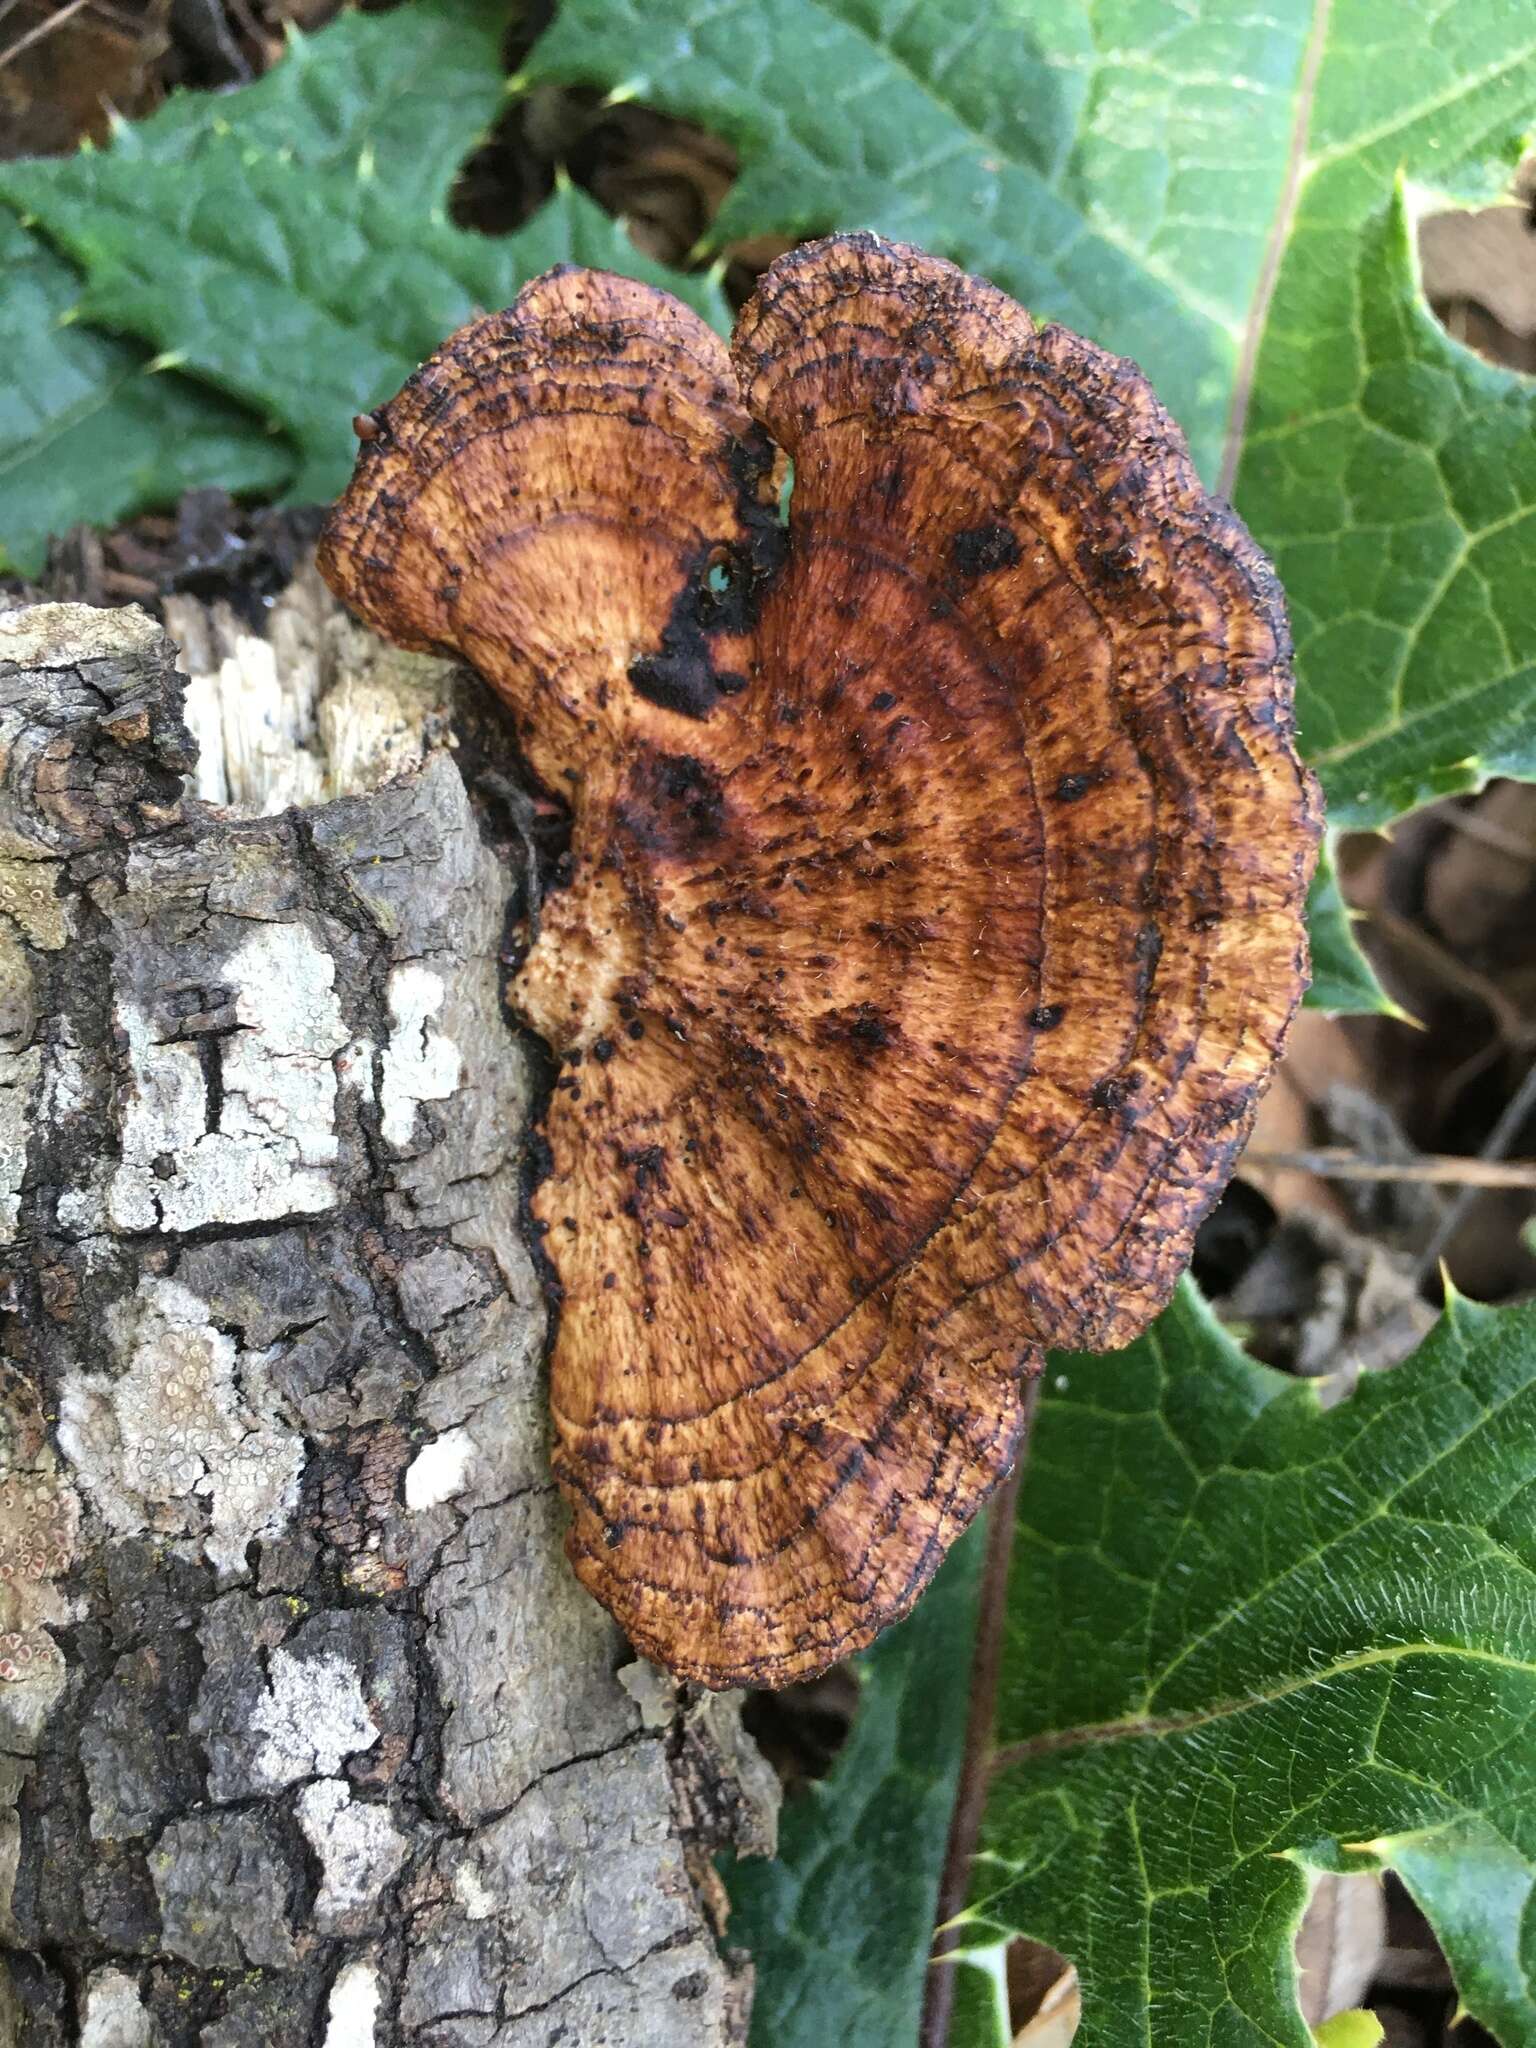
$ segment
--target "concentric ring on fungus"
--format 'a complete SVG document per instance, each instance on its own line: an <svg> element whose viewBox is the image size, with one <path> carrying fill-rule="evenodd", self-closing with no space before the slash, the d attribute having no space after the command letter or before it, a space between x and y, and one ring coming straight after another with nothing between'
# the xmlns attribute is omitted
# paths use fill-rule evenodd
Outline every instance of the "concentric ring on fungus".
<svg viewBox="0 0 1536 2048"><path fill-rule="evenodd" d="M337 594L390 640L462 654L512 709L528 766L572 808L571 869L510 992L515 1009L563 1063L545 1122L551 1165L533 1200L562 1294L550 1389L574 1569L647 1655L706 1685L783 1684L826 1667L904 1612L1017 1452L1024 1390L1046 1347L1113 1348L1138 1334L1167 1299L1198 1226L1230 1174L1306 980L1302 909L1317 842L1319 798L1293 747L1288 633L1277 579L1233 512L1201 489L1180 434L1135 368L921 252L856 234L800 248L769 269L727 349L691 311L651 288L600 273L557 269L452 338L366 426L354 481L328 521L320 563ZM787 533L778 520L783 450L795 464Z"/></svg>

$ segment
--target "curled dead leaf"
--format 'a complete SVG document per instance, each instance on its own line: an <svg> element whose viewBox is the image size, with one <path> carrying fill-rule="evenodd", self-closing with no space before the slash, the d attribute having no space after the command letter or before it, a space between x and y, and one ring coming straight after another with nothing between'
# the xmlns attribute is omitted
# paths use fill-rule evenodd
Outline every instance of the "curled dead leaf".
<svg viewBox="0 0 1536 2048"><path fill-rule="evenodd" d="M550 1389L575 1570L650 1657L711 1686L788 1683L841 1658L907 1609L1017 1451L1024 1386L1048 1345L1096 1349L1129 1341L1163 1305L1241 1148L1306 978L1302 907L1317 840L1318 795L1293 750L1288 630L1274 573L1230 510L1201 490L1179 433L1136 369L921 252L855 234L804 247L771 266L731 347L667 295L619 278L566 268L531 283L511 309L463 329L377 414L320 555L337 594L390 639L464 655L512 708L529 769L571 807L570 881L550 898L511 1000L560 1060L535 1208L561 1299ZM778 515L784 452L795 464L787 532Z"/></svg>
<svg viewBox="0 0 1536 2048"><path fill-rule="evenodd" d="M1082 2005L1079 1977L1074 1965L1046 1945L1019 1936L1008 1944L1006 1963L1009 2011L1013 2029L1012 2048L1069 2048L1081 2025Z"/></svg>

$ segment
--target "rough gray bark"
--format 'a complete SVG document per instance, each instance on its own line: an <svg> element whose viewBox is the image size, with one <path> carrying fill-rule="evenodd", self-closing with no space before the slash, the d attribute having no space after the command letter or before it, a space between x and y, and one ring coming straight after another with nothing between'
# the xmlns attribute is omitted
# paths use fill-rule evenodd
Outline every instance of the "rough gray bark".
<svg viewBox="0 0 1536 2048"><path fill-rule="evenodd" d="M544 1293L522 1232L525 1128L536 1077L500 1003L501 953L519 862L485 835L449 746L454 678L442 666L385 655L309 589L256 656L225 620L185 615L205 792L276 814L242 816L186 793L194 761L171 644L143 614L54 605L0 615L0 1229L5 1327L0 1386L0 2039L117 2048L669 2045L710 2048L741 2038L747 1981L720 1962L708 1919L711 1846L763 1847L773 1801L730 1707L683 1697L633 1656L567 1572L545 1446Z"/></svg>

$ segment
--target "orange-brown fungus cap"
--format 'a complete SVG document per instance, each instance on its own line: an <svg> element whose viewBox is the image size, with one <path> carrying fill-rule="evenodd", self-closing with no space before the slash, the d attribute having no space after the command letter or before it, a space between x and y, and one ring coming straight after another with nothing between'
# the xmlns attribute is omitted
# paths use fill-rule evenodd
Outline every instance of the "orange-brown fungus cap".
<svg viewBox="0 0 1536 2048"><path fill-rule="evenodd" d="M1231 510L1202 491L1179 433L1136 369L921 252L858 234L802 248L773 265L741 319L732 350L668 296L604 274L557 270L453 338L378 415L320 556L334 590L388 638L462 653L512 708L532 771L572 806L572 878L552 898L511 1000L564 1064L546 1119L551 1166L533 1201L561 1288L551 1394L575 1570L649 1656L708 1685L781 1684L821 1669L905 1611L1017 1450L1024 1388L1044 1348L1122 1345L1161 1308L1240 1149L1306 979L1302 908L1317 841L1317 792L1293 750L1287 625L1275 576ZM779 526L780 450L795 464L789 528Z"/></svg>

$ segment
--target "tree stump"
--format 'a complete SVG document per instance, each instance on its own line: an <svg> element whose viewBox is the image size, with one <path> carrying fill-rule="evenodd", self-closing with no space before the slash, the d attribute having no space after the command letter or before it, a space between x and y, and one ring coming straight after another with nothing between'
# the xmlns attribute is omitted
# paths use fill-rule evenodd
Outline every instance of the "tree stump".
<svg viewBox="0 0 1536 2048"><path fill-rule="evenodd" d="M256 641L230 615L182 606L199 766L172 644L144 613L52 604L0 614L0 1225L5 1337L0 1386L0 1911L6 1948L0 2039L106 2048L371 2047L714 2047L743 2038L750 1974L717 1953L713 1848L768 1846L774 1794L730 1704L676 1688L634 1657L569 1573L546 1451L545 1295L525 1230L524 1157L539 1068L500 1000L509 914L526 879L520 844L465 789L464 689L451 667L382 650L303 578Z"/></svg>

